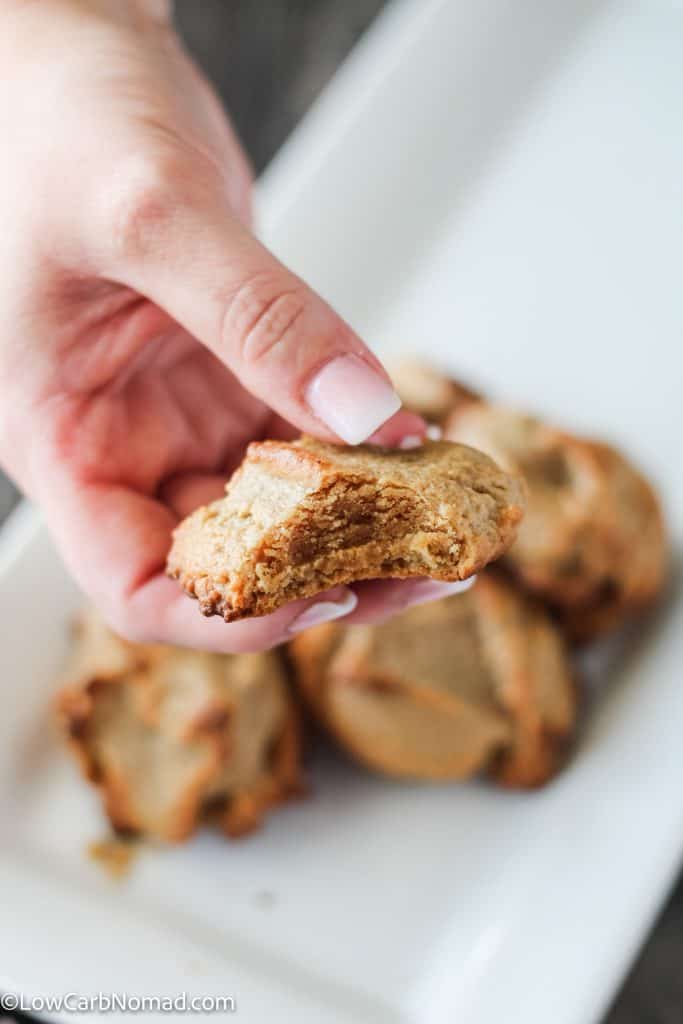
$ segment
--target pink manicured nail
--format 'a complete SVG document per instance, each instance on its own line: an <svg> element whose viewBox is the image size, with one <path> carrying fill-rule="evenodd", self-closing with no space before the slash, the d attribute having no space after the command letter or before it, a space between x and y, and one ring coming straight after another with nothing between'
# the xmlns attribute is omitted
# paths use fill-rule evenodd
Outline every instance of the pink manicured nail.
<svg viewBox="0 0 683 1024"><path fill-rule="evenodd" d="M452 582L433 580L428 578L412 581L406 585L406 598L402 605L406 607L429 602L465 592L476 582L476 575L465 580Z"/></svg>
<svg viewBox="0 0 683 1024"><path fill-rule="evenodd" d="M418 448L423 445L423 438L418 435L408 435L400 441L399 448L402 450L410 450Z"/></svg>
<svg viewBox="0 0 683 1024"><path fill-rule="evenodd" d="M297 633L317 625L345 616L354 610L358 602L357 595L351 590L344 587L335 600L321 600L309 607L290 624L289 633Z"/></svg>
<svg viewBox="0 0 683 1024"><path fill-rule="evenodd" d="M319 371L307 388L306 400L313 413L331 430L346 443L354 445L363 442L401 408L401 401L391 385L360 358L354 355L335 357Z"/></svg>

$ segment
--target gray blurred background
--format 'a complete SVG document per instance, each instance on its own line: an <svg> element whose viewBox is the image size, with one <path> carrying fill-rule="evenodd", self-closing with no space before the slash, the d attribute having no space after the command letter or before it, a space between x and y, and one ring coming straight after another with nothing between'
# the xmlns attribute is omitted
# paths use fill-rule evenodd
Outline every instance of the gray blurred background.
<svg viewBox="0 0 683 1024"><path fill-rule="evenodd" d="M186 43L222 95L257 172L264 167L331 76L353 44L385 3L381 0L215 0L176 0L176 19ZM604 1024L682 1024L683 1014L683 884L677 889ZM0 522L17 500L16 490L0 475Z"/></svg>

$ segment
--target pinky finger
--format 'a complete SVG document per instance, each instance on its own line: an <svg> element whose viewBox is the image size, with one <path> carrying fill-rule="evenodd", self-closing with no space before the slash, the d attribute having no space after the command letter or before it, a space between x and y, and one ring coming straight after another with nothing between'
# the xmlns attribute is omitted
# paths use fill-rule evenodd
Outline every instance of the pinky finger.
<svg viewBox="0 0 683 1024"><path fill-rule="evenodd" d="M399 580L370 580L354 584L354 589L358 596L358 605L345 621L349 624L380 624L410 607L440 599L467 591L475 581L475 576L463 581L444 582L426 578Z"/></svg>
<svg viewBox="0 0 683 1024"><path fill-rule="evenodd" d="M290 640L294 634L312 626L347 615L356 607L357 597L352 590L342 587L288 604L271 614L227 624L218 617L204 618L195 603L178 590L178 585L159 573L131 594L121 609L121 620L110 624L130 639L183 646L221 653L243 653L268 649Z"/></svg>

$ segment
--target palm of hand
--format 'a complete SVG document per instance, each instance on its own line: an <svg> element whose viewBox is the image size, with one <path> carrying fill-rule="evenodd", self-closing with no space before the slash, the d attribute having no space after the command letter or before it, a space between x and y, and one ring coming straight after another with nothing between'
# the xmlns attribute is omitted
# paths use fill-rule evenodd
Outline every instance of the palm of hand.
<svg viewBox="0 0 683 1024"><path fill-rule="evenodd" d="M157 498L184 515L189 505L185 495L216 487L211 478L224 481L242 457L246 444L275 428L275 417L265 404L248 393L220 361L149 301L121 290L115 298L127 300L127 307L107 324L98 323L96 338L79 338L58 362L57 379L49 397L58 411L52 416L55 441L62 464L82 484L123 487L148 498Z"/></svg>
<svg viewBox="0 0 683 1024"><path fill-rule="evenodd" d="M84 587L98 596L115 620L117 607L129 608L127 620L119 624L127 632L148 632L147 617L158 618L167 604L176 605L178 589L161 575L174 525L194 507L221 495L225 481L242 457L249 440L286 432L286 427L264 404L249 394L219 360L150 302L117 287L93 303L86 313L97 320L96 332L67 339L55 363L54 375L36 410L36 421L42 424L39 493L61 492L65 499L48 515ZM103 305L121 307L103 322L98 308Z"/></svg>

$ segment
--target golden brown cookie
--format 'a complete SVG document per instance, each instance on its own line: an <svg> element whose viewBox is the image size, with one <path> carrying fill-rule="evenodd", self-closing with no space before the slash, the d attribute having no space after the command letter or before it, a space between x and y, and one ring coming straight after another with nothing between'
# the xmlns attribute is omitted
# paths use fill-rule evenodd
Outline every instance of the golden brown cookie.
<svg viewBox="0 0 683 1024"><path fill-rule="evenodd" d="M298 729L295 712L285 682L282 665L276 653L225 655L201 653L185 649L128 643L111 632L94 612L88 611L79 624L75 651L66 677L69 681L57 699L57 713L85 776L101 790L106 812L116 829L155 836L171 842L186 839L209 813L228 835L238 835L257 827L266 811L300 789Z"/></svg>
<svg viewBox="0 0 683 1024"><path fill-rule="evenodd" d="M504 562L526 588L544 598L557 612L574 640L585 640L620 624L628 615L651 604L661 591L666 578L667 544L664 522L657 498L650 484L619 452L605 444L572 436L526 414L481 402L454 411L445 428L446 437L482 448L509 471L523 474L528 487L527 511L516 540L505 555Z"/></svg>
<svg viewBox="0 0 683 1024"><path fill-rule="evenodd" d="M351 754L373 768L387 774L422 779L463 779L484 770L503 785L529 787L544 784L560 768L576 724L577 698L571 669L561 633L540 606L503 579L486 572L467 593L413 608L379 626L345 626L329 623L295 637L289 649L298 685L312 709Z"/></svg>
<svg viewBox="0 0 683 1024"><path fill-rule="evenodd" d="M513 538L522 513L523 483L500 470L490 458L465 446L432 441L408 452L367 446L342 447L304 438L292 443L270 441L250 444L245 461L229 482L224 498L196 511L176 529L167 569L198 602L204 615L221 614L226 621L269 613L286 603L340 585L367 578L428 576L443 580L465 580L503 552Z"/></svg>
<svg viewBox="0 0 683 1024"><path fill-rule="evenodd" d="M481 396L466 385L455 379L418 360L402 360L391 368L391 375L394 386L405 407L421 416L429 422L440 425L455 408L473 401L479 401Z"/></svg>

